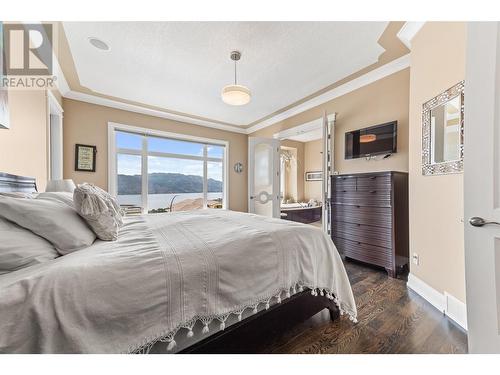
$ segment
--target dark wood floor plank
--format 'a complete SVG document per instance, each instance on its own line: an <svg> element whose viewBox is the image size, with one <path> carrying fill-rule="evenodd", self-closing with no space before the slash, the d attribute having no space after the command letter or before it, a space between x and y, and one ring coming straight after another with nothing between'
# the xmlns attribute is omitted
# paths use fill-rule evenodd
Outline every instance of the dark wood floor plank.
<svg viewBox="0 0 500 375"><path fill-rule="evenodd" d="M354 324L345 317L332 322L325 310L273 340L268 346L262 347L261 353L341 353L346 354L353 353L467 353L467 334L421 297L406 287L406 280L404 275L398 279L389 278L384 269L378 269L348 260L346 267L352 286L358 310L358 323Z"/></svg>

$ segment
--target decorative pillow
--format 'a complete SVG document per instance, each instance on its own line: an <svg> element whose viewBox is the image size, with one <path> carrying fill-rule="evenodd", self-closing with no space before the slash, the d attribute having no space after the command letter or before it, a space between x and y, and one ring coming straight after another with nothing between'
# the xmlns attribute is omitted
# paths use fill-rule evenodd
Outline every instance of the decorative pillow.
<svg viewBox="0 0 500 375"><path fill-rule="evenodd" d="M54 245L58 252L63 255L89 246L95 241L95 235L85 222L74 209L62 203L41 199L20 199L2 196L0 199L0 216L15 223L20 226L27 229L44 238Z"/></svg>
<svg viewBox="0 0 500 375"><path fill-rule="evenodd" d="M36 199L43 199L55 202L63 203L73 208L74 208L73 195L73 193L69 192L44 192L37 195Z"/></svg>
<svg viewBox="0 0 500 375"><path fill-rule="evenodd" d="M121 210L115 198L102 189L92 184L86 183L77 186L73 193L73 197L75 208L80 215L84 218L95 233L99 239L108 241L117 239L119 229L123 224Z"/></svg>
<svg viewBox="0 0 500 375"><path fill-rule="evenodd" d="M21 227L10 221L0 218L0 274L8 273L19 269L42 263L47 262L58 257L59 255L55 248L46 240L30 231Z"/></svg>

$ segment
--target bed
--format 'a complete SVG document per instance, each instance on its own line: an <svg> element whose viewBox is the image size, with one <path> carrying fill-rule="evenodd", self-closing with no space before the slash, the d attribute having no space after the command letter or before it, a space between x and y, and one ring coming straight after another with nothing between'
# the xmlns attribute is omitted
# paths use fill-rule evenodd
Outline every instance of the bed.
<svg viewBox="0 0 500 375"><path fill-rule="evenodd" d="M38 265L0 275L0 353L245 353L258 351L259 341L306 319L327 307L333 320L343 313L355 323L356 308L348 279L339 255L330 239L317 228L298 223L223 210L202 210L197 211L127 217L117 241L97 241L89 247ZM35 180L24 177L0 174L0 191L36 190Z"/></svg>

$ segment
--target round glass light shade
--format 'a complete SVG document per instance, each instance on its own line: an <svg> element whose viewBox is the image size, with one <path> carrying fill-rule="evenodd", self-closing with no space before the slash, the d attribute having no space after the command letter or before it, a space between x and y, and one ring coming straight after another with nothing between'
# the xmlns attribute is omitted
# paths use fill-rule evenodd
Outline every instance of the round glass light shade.
<svg viewBox="0 0 500 375"><path fill-rule="evenodd" d="M223 101L227 104L237 106L244 105L250 102L251 96L250 90L247 87L239 85L228 85L223 88L221 95Z"/></svg>

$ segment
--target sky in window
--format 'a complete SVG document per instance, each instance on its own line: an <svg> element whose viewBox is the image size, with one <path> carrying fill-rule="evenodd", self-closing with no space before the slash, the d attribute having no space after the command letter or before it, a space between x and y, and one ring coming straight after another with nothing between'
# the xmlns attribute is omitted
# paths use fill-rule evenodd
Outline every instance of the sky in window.
<svg viewBox="0 0 500 375"><path fill-rule="evenodd" d="M192 175L203 176L203 162L198 160L191 160L170 158L149 156L148 159L148 173L178 173L188 175ZM118 174L133 175L137 175L141 174L141 157L137 155L118 154ZM222 171L222 162L207 162L207 169L208 177L222 182L223 169Z"/></svg>
<svg viewBox="0 0 500 375"><path fill-rule="evenodd" d="M118 174L133 175L141 175L141 156L137 155L119 154L117 156L117 170Z"/></svg>
<svg viewBox="0 0 500 375"><path fill-rule="evenodd" d="M203 156L203 144L156 137L148 137L148 151L172 153L179 154L197 156ZM142 136L125 132L116 131L116 144L118 148L122 148L138 150L142 149ZM222 158L224 147L213 145L207 145L207 153L209 157L218 158Z"/></svg>
<svg viewBox="0 0 500 375"><path fill-rule="evenodd" d="M190 160L169 158L149 156L148 159L148 173L178 173L188 175L194 175L203 176L203 162L196 160Z"/></svg>
<svg viewBox="0 0 500 375"><path fill-rule="evenodd" d="M138 150L142 149L142 136L124 132L118 132L117 130L116 135L116 146L119 148L124 148Z"/></svg>
<svg viewBox="0 0 500 375"><path fill-rule="evenodd" d="M153 137L148 137L148 151L158 152L162 152L180 154L196 156L203 156L203 151L204 145L199 143L188 142L169 139Z"/></svg>

